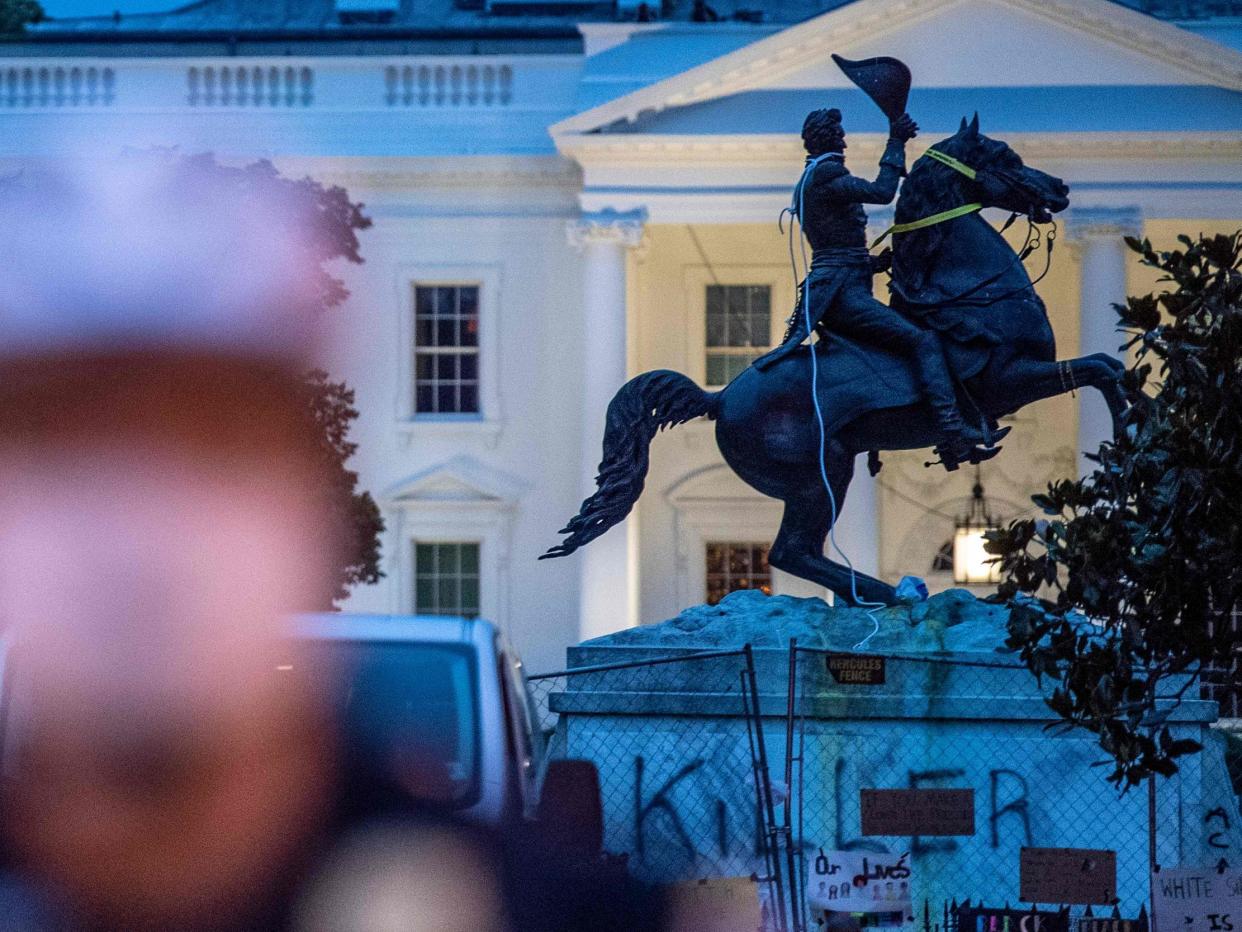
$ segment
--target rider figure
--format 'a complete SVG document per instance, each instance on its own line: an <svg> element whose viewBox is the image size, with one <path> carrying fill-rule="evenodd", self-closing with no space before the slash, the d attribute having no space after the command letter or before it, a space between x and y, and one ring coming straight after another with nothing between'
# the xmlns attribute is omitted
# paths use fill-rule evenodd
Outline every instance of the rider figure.
<svg viewBox="0 0 1242 932"><path fill-rule="evenodd" d="M967 424L962 418L938 333L918 326L872 296L872 275L889 267L891 252L872 258L867 249L864 203L887 204L893 201L901 177L905 174L905 143L917 135L918 127L906 113L890 123L890 136L874 183L852 176L844 164L845 138L838 109L819 109L807 115L802 132L808 165L794 192L792 208L814 253L800 299L782 344L758 360L755 365L763 369L792 352L810 335L803 300L809 301L811 325L899 353L910 361L921 389L932 410L940 430L939 452L946 467L952 469L962 460L977 462L995 455L999 448L979 449L992 441L983 431Z"/></svg>

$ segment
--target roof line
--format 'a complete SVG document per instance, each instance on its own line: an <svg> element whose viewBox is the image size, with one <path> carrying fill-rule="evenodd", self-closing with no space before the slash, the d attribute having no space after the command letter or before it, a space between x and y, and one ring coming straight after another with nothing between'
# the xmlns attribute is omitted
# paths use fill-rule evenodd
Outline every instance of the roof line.
<svg viewBox="0 0 1242 932"><path fill-rule="evenodd" d="M714 59L564 119L549 128L553 136L589 132L620 119L633 120L641 110L661 110L726 95L746 89L755 82L788 73L832 51L847 51L852 43L887 32L912 19L952 5L958 0L860 0L835 8ZM1242 90L1242 53L1109 0L996 0L1002 4L1052 20L1161 59L1228 89Z"/></svg>
<svg viewBox="0 0 1242 932"><path fill-rule="evenodd" d="M488 40L507 39L569 39L581 41L581 34L575 26L501 27L497 28L479 27L398 28L349 26L329 29L259 29L165 30L155 29L133 30L102 29L95 31L64 31L41 30L9 38L0 38L0 47L16 45L54 45L100 43L190 43L194 42L342 40L346 41L476 39Z"/></svg>

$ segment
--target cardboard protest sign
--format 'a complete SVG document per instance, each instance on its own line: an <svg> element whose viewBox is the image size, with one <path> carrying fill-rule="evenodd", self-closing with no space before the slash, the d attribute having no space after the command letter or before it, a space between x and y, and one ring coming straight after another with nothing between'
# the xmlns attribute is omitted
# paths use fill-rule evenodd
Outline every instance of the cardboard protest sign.
<svg viewBox="0 0 1242 932"><path fill-rule="evenodd" d="M1216 868L1166 868L1152 874L1153 916L1156 932L1231 932L1242 929L1242 871Z"/></svg>
<svg viewBox="0 0 1242 932"><path fill-rule="evenodd" d="M901 913L903 918L912 917L911 895L912 877L909 854L881 854L863 851L835 851L819 848L808 861L806 899L811 908L840 912L869 913Z"/></svg>
<svg viewBox="0 0 1242 932"><path fill-rule="evenodd" d="M1045 848L1023 847L1020 852L1020 870L1019 897L1023 902L1092 905L1109 905L1116 901L1116 852L1111 850L1067 848Z"/></svg>
<svg viewBox="0 0 1242 932"><path fill-rule="evenodd" d="M709 929L713 932L753 932L762 926L763 920L756 882L748 877L728 877L693 881L676 884L673 889L673 910L676 921L672 927L691 929Z"/></svg>
<svg viewBox="0 0 1242 932"><path fill-rule="evenodd" d="M969 788L951 789L860 789L861 827L864 836L969 836L975 833L974 790Z"/></svg>

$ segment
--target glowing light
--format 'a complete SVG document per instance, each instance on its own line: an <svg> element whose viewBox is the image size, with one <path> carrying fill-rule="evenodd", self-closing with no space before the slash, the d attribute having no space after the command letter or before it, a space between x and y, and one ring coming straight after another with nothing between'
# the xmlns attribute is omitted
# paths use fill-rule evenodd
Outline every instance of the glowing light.
<svg viewBox="0 0 1242 932"><path fill-rule="evenodd" d="M954 581L959 584L978 585L994 584L1000 581L999 563L990 562L995 558L985 550L985 533L998 527L990 512L984 493L978 466L976 466L975 482L972 491L972 500L968 514L957 519L953 547L953 569Z"/></svg>

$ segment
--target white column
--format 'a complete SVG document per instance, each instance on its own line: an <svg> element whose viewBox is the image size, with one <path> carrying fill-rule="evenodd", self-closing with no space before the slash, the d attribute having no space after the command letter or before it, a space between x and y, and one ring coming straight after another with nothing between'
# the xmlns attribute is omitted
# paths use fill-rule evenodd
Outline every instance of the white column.
<svg viewBox="0 0 1242 932"><path fill-rule="evenodd" d="M601 458L606 409L614 395L627 379L627 250L640 244L646 217L644 211L619 212L608 210L587 214L567 225L568 240L583 253L584 378L582 387L581 464L582 499L595 492L595 478ZM638 589L637 516L632 513L629 518L574 554L581 565L579 635L585 640L638 624Z"/></svg>
<svg viewBox="0 0 1242 932"><path fill-rule="evenodd" d="M1124 342L1123 335L1117 332L1118 318L1113 304L1124 302L1127 294L1126 274L1128 250L1122 237L1141 235L1141 213L1135 208L1098 208L1074 209L1069 219L1068 231L1079 252L1081 263L1079 356L1102 352L1120 357L1119 346ZM1107 406L1097 391L1080 389L1077 448L1079 455L1079 475L1089 475L1096 465L1086 458L1086 453L1095 453L1102 442L1112 436L1112 422Z"/></svg>

